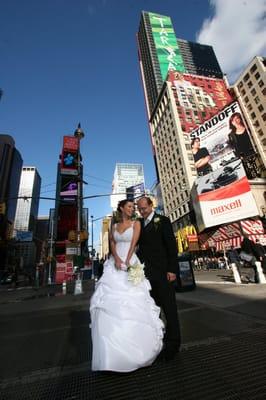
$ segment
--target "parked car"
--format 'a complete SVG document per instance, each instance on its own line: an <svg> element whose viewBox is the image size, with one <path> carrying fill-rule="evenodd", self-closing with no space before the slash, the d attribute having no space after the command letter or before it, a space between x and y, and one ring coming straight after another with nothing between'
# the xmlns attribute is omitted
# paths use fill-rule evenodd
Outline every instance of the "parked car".
<svg viewBox="0 0 266 400"><path fill-rule="evenodd" d="M5 271L0 271L0 284L11 284L13 280L14 277L12 272L11 272L7 270L3 270Z"/></svg>

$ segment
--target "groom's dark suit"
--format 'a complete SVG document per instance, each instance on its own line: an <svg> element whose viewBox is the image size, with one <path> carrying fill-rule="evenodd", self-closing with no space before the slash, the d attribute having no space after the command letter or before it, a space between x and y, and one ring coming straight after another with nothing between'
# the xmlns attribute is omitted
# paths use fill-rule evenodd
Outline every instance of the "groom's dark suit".
<svg viewBox="0 0 266 400"><path fill-rule="evenodd" d="M180 331L175 296L175 291L172 283L167 280L167 272L178 273L178 256L176 243L171 224L169 218L155 213L151 221L145 227L143 218L141 221L141 234L140 232L138 255L140 259L145 265L145 274L151 284L152 289L151 294L157 305L161 307L165 315L167 324L165 338L166 350L174 352L178 350L180 345Z"/></svg>

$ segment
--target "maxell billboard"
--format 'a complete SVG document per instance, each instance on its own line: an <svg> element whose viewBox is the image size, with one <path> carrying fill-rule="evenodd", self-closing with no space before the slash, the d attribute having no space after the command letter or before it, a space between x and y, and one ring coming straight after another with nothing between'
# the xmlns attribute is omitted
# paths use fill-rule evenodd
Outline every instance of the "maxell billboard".
<svg viewBox="0 0 266 400"><path fill-rule="evenodd" d="M247 177L241 161L242 160L238 159L225 166L218 168L212 172L197 178L193 186L192 193L193 205L196 216L198 228L201 231L208 227L219 225L255 216L259 214L255 201L253 197Z"/></svg>
<svg viewBox="0 0 266 400"><path fill-rule="evenodd" d="M160 14L149 13L149 17L152 29L152 33L155 45L161 73L163 81L165 79L169 70L174 70L184 72L185 70L182 57L178 46L176 37L175 32L172 25L171 18L166 16L158 15Z"/></svg>
<svg viewBox="0 0 266 400"><path fill-rule="evenodd" d="M243 159L248 156L256 154L255 153L250 137L249 132L238 104L237 102L234 102L192 131L190 135L191 139L191 145L198 176L201 176L206 174L230 163L238 158Z"/></svg>

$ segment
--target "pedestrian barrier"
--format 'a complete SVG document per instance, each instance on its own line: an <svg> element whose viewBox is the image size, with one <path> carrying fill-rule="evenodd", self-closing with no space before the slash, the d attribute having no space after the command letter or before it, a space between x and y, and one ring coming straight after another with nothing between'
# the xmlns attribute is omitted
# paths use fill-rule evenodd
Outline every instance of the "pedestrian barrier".
<svg viewBox="0 0 266 400"><path fill-rule="evenodd" d="M266 279L263 272L262 268L261 263L260 261L256 261L255 263L257 271L258 283L262 284L266 284Z"/></svg>
<svg viewBox="0 0 266 400"><path fill-rule="evenodd" d="M235 282L236 283L240 284L242 283L241 280L240 275L238 271L237 267L235 263L231 263L231 266Z"/></svg>

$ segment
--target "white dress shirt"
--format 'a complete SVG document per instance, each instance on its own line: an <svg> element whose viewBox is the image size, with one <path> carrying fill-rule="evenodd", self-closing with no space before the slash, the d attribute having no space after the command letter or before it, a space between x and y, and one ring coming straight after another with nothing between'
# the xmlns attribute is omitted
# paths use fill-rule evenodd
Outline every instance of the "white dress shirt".
<svg viewBox="0 0 266 400"><path fill-rule="evenodd" d="M155 213L153 210L150 215L144 220L144 226L146 227L151 221Z"/></svg>

